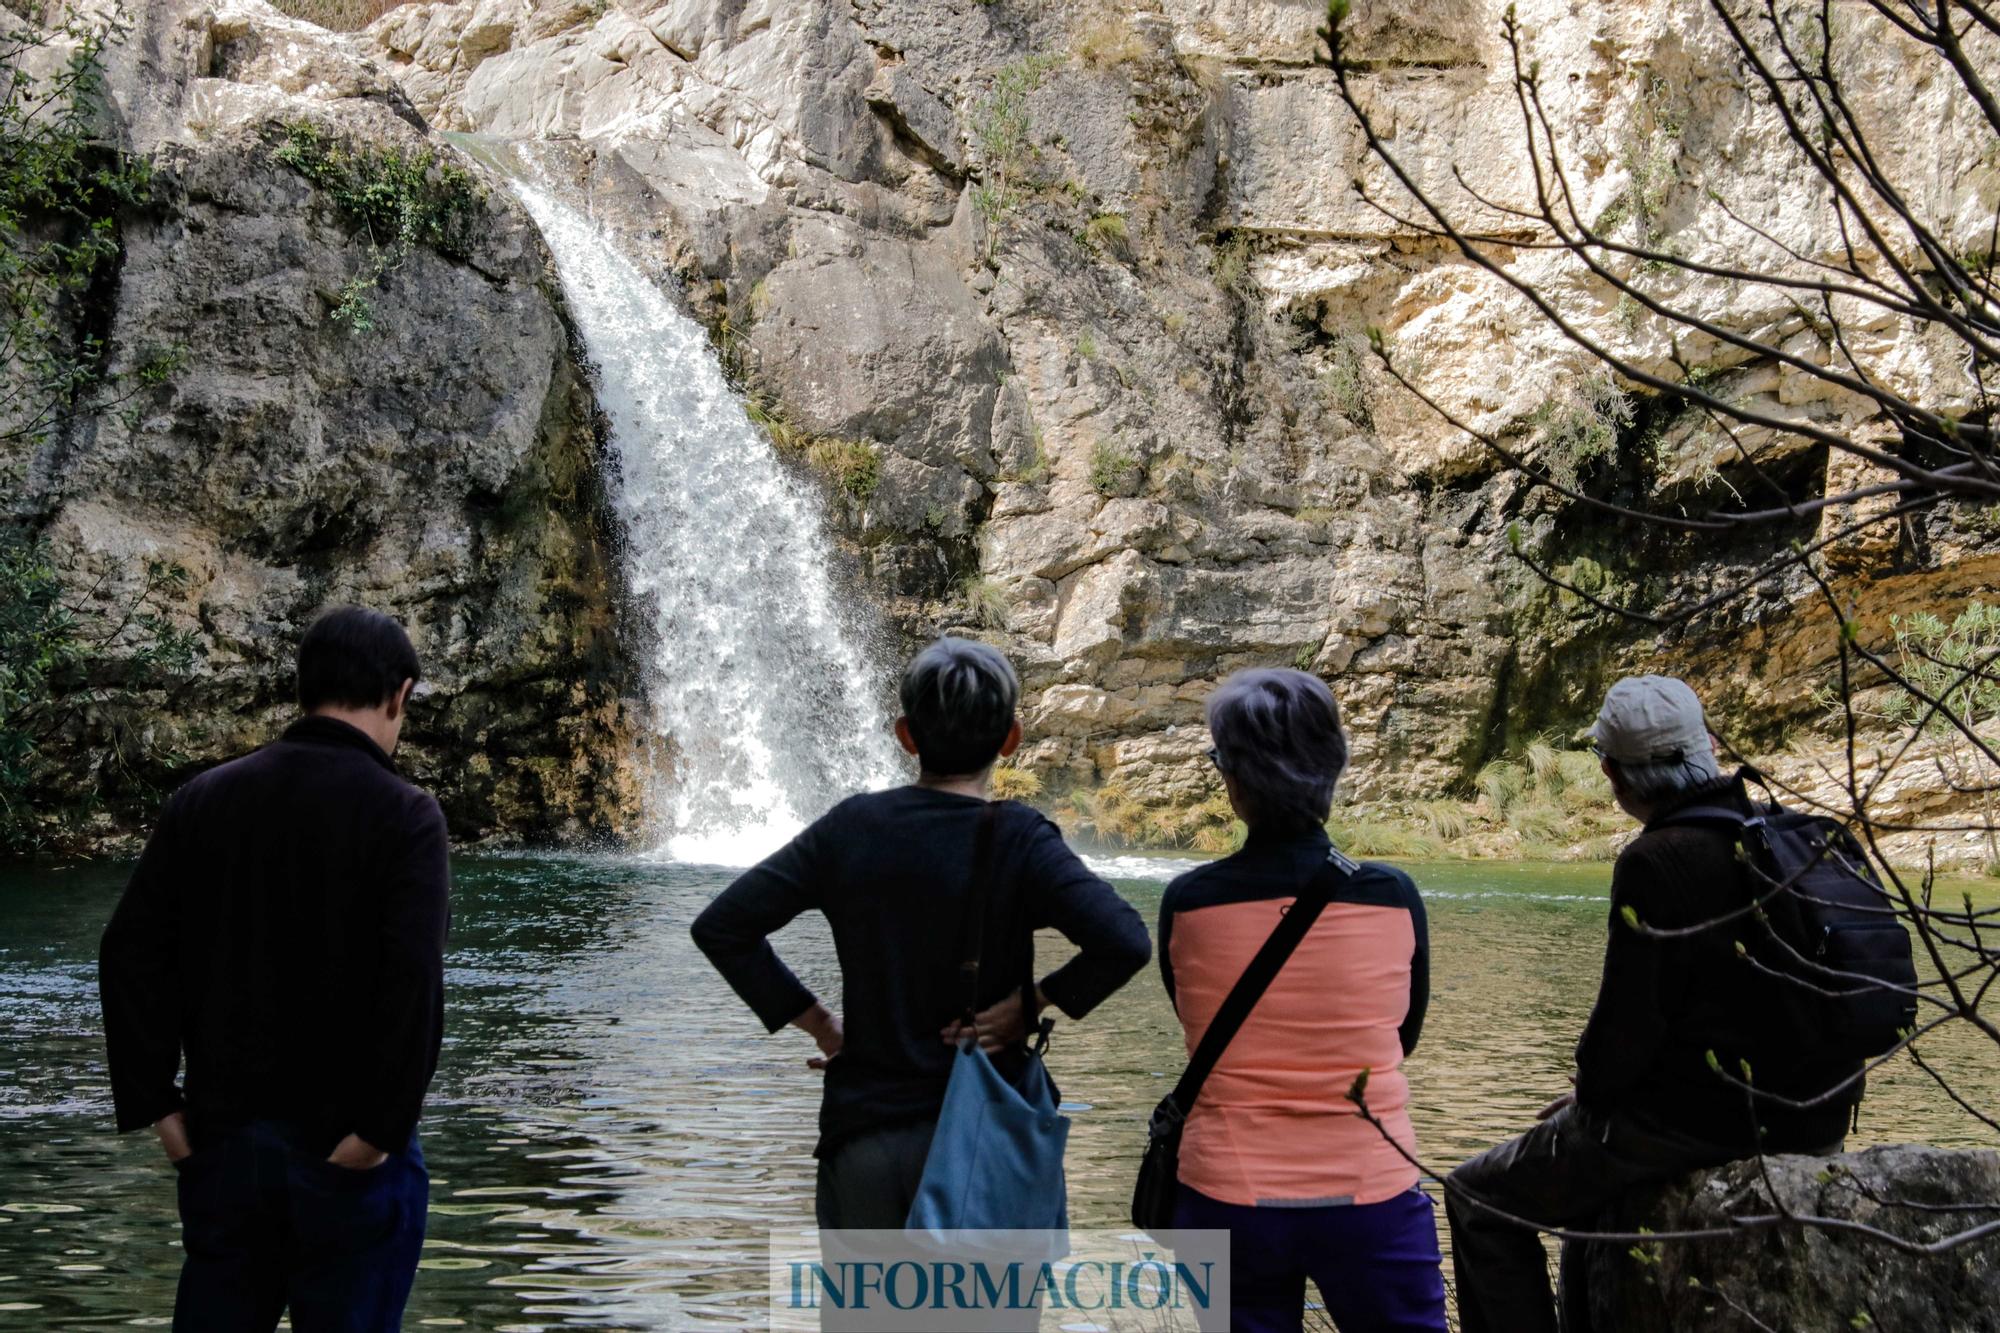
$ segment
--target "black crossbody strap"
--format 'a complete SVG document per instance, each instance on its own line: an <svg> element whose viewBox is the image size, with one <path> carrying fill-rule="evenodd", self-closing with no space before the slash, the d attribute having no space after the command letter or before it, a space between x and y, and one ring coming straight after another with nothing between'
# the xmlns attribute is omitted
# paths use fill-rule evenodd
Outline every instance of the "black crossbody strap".
<svg viewBox="0 0 2000 1333"><path fill-rule="evenodd" d="M1330 849L1328 859L1295 899L1224 1000L1200 1040L1171 1096L1183 1115L1191 1109L1203 1085L1251 1011L1331 899L1333 892L1353 874L1355 867L1338 849Z"/></svg>
<svg viewBox="0 0 2000 1333"><path fill-rule="evenodd" d="M972 851L973 864L967 901L961 969L964 980L964 1002L961 1019L970 1026L977 1011L985 927L991 890L993 856L1000 806L998 801L989 801L979 815Z"/></svg>

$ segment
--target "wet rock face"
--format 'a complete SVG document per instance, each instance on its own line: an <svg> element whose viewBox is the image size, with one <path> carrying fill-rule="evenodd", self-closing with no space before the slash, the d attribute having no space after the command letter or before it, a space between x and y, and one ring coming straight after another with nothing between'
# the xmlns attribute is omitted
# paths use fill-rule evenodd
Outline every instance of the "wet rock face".
<svg viewBox="0 0 2000 1333"><path fill-rule="evenodd" d="M371 270L369 238L329 188L283 158L303 125L318 143L374 164L436 152L399 88L342 40L249 5L151 6L141 31L117 53L112 86L134 148L157 162L156 204L129 220L107 338L122 358L178 344L184 366L130 415L97 419L34 458L21 508L43 525L69 582L111 607L150 559L182 565L189 579L168 605L170 623L197 634L197 671L170 696L140 701L157 785L267 740L293 713L291 659L300 632L320 606L352 600L394 614L408 626L427 671L398 763L439 794L458 837L560 839L615 833L630 817L623 665L612 609L616 591L588 386L580 378L548 261L533 228L504 192L467 177L468 238L449 255L421 242L364 293L365 318L334 317L355 279ZM57 750L79 772L118 740L105 716L86 710ZM457 189L435 164L425 189Z"/></svg>
<svg viewBox="0 0 2000 1333"><path fill-rule="evenodd" d="M866 590L909 640L950 628L992 635L1023 665L1031 740L1022 757L1052 788L1116 780L1130 797L1183 804L1210 792L1200 700L1232 669L1297 663L1332 680L1354 732L1351 795L1436 795L1539 731L1570 735L1611 677L1632 664L1687 673L1753 748L1810 719L1833 641L1806 585L1775 581L1725 619L1661 645L1545 586L1510 556L1510 530L1564 577L1615 602L1720 586L1792 541L1836 532L1838 512L1726 542L1637 533L1521 482L1392 382L1368 350L1371 326L1423 392L1593 490L1643 504L1697 506L1743 483L1731 442L1699 421L1627 401L1504 284L1364 201L1392 194L1315 55L1318 0L996 3L937 0L482 0L404 5L353 37L323 34L235 0L207 18L149 17L142 58L172 91L126 94L137 143L171 145L172 170L202 184L167 211L196 270L173 269L166 240L135 243L132 293L178 336L190 303L234 302L187 337L214 364L131 450L213 439L241 445L187 491L223 559L255 561L257 622L287 627L328 589L395 587L463 678L495 681L467 752L497 748L517 796L476 800L478 828L533 828L535 798L587 826L607 822L611 602L586 419L538 247L502 201L470 258L417 255L385 281L375 342L326 326L326 304L361 261L356 239L311 186L269 163L266 129L305 106L378 143L417 143L415 122L527 141L655 271L674 274L800 465L829 467L828 505ZM1702 0L1585 6L1520 2L1586 210L1632 214L1697 257L1744 257L1708 192L1800 254L1827 250L1836 236L1775 121L1755 106ZM1358 0L1349 28L1359 94L1425 187L1520 203L1528 197L1498 0ZM1936 79L1911 85L1907 52L1857 33L1859 115L1924 119L1938 134L1885 136L1895 167L1969 227L1982 217L1980 135ZM1835 543L1829 558L1843 589L1897 604L1974 587L1993 538L1946 519L1888 541ZM1831 430L1864 431L1863 406L1686 336L1676 353L1723 392ZM1665 331L1525 246L1508 261L1547 287L1576 327L1661 373L1680 374ZM1866 332L1892 382L1948 403L1964 388L1935 334L1887 325ZM1798 312L1767 291L1689 279L1680 299L1721 326L1791 338ZM1800 499L1866 479L1785 438L1740 439ZM112 456L49 510L101 501L157 525L171 486L139 498ZM262 709L275 711L276 656L253 670Z"/></svg>
<svg viewBox="0 0 2000 1333"><path fill-rule="evenodd" d="M1432 795L1540 729L1568 735L1623 664L1687 672L1760 744L1803 715L1827 651L1803 586L1772 586L1734 618L1661 647L1539 583L1507 554L1512 524L1550 564L1616 596L1714 585L1814 527L1707 545L1635 535L1500 473L1487 453L1390 383L1366 348L1372 325L1425 393L1559 468L1553 422L1601 423L1609 456L1580 459L1583 481L1641 503L1698 503L1732 481L1727 441L1692 420L1633 417L1578 352L1495 279L1367 204L1350 182L1388 199L1388 184L1315 57L1318 0L1167 0L1166 4L630 0L606 8L476 0L398 8L363 35L422 114L440 126L546 140L637 250L684 277L690 298L793 438L872 442L882 461L871 493L832 497L865 579L911 637L954 627L995 634L1024 667L1031 738L1022 759L1059 787L1115 779L1136 796L1178 801L1206 790L1199 699L1230 669L1296 662L1331 678L1352 720L1357 795ZM1709 189L1804 253L1833 240L1777 124L1750 103L1712 15L1699 3L1589 5L1521 3L1588 209L1643 208L1690 253L1738 254L1742 243L1703 202ZM1450 192L1454 165L1489 199L1528 198L1497 1L1360 2L1349 25L1360 94L1425 186ZM1735 393L1832 429L1861 430L1863 408L1683 337L1679 354ZM1577 326L1658 370L1672 368L1669 338L1526 248L1511 261L1550 288ZM1705 318L1770 337L1788 318L1771 294L1713 282L1682 294ZM1978 136L1894 137L1898 168L1954 197ZM1942 352L1914 330L1886 329L1895 375L1947 398L1958 391ZM1906 543L1850 552L1853 578L1928 577L1977 545L1947 538L1913 569ZM1898 48L1872 45L1855 80L1869 115L1906 114ZM1824 460L1779 439L1747 443L1804 495L1827 483ZM1939 125L1957 126L1962 111L1929 82L1915 94Z"/></svg>
<svg viewBox="0 0 2000 1333"><path fill-rule="evenodd" d="M1990 1239L1919 1259L1905 1256L1872 1238L1828 1228L1755 1229L1721 1240L1592 1247L1584 1269L1594 1330L1651 1333L1693 1329L1738 1330L1948 1329L1979 1333L2000 1329L2000 1249ZM1768 1180L1753 1162L1733 1164L1629 1201L1604 1220L1604 1229L1663 1232L1731 1228L1733 1218L1772 1215L1772 1190L1793 1214L1858 1223L1921 1245L2000 1218L2000 1154L1897 1145L1827 1158L1785 1156L1768 1159Z"/></svg>

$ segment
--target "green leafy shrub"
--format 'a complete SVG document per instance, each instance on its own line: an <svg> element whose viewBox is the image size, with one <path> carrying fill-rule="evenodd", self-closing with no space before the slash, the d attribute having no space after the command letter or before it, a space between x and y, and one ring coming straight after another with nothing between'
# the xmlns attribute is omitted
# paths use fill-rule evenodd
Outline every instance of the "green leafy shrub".
<svg viewBox="0 0 2000 1333"><path fill-rule="evenodd" d="M1062 60L1052 55L1030 55L996 70L988 94L975 107L971 117L972 138L981 159L982 179L972 201L988 228L988 258L997 250L1001 225L1033 185L1032 172L1038 152L1033 140L1033 119L1027 100Z"/></svg>
<svg viewBox="0 0 2000 1333"><path fill-rule="evenodd" d="M362 148L331 140L313 123L299 120L288 125L274 156L326 191L343 216L366 236L370 261L344 285L332 317L358 332L372 329L375 320L369 294L420 245L454 260L469 260L486 194L468 171L427 148L406 154L399 150Z"/></svg>
<svg viewBox="0 0 2000 1333"><path fill-rule="evenodd" d="M86 710L102 710L111 695L98 679L114 674L123 692L160 688L182 677L192 667L197 641L192 632L175 629L165 615L165 599L185 585L186 571L165 562L148 562L133 589L110 602L108 608L88 614L67 601L46 541L7 529L0 532L0 853L17 854L35 851L61 837L62 805L46 787L47 743ZM119 747L93 768L93 781L130 779L151 756Z"/></svg>
<svg viewBox="0 0 2000 1333"><path fill-rule="evenodd" d="M113 409L164 381L176 362L174 350L140 356L133 371L115 370L109 345L91 331L90 306L121 250L120 216L150 200L153 179L148 164L100 141L95 128L106 102L102 60L106 43L126 30L122 19L94 20L69 7L55 11L36 28L0 11L0 62L9 71L0 101L0 345L6 348L5 374L0 376L0 484L17 485L20 461L73 419ZM40 73L48 49L60 40L69 50L59 65Z"/></svg>

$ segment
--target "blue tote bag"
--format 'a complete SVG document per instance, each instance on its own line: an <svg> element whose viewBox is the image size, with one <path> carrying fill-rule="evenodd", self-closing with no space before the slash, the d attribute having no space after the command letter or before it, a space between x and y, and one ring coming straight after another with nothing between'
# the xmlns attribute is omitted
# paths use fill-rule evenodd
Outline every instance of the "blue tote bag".
<svg viewBox="0 0 2000 1333"><path fill-rule="evenodd" d="M1032 1230L1056 1232L1043 1259L1067 1254L1067 1213L1063 1158L1070 1122L1059 1113L1055 1088L1042 1059L1054 1021L1043 1018L1018 1076L1009 1080L971 1037L956 1052L941 1112L906 1229L925 1233L932 1242L948 1244L946 1233L980 1230ZM975 863L967 910L964 1017L969 1022L977 1007L984 928L990 894L998 802L983 810L973 846ZM1032 980L1023 993L1023 1005L1031 1005Z"/></svg>

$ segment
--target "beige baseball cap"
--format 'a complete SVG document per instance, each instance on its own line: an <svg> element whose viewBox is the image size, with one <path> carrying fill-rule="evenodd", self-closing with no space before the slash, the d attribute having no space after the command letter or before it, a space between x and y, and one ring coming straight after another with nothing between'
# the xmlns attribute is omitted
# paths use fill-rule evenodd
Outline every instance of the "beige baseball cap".
<svg viewBox="0 0 2000 1333"><path fill-rule="evenodd" d="M1644 675L1622 679L1610 687L1597 719L1587 733L1595 749L1603 756L1622 763L1639 764L1697 761L1710 755L1712 748L1702 703L1689 686L1675 677Z"/></svg>

